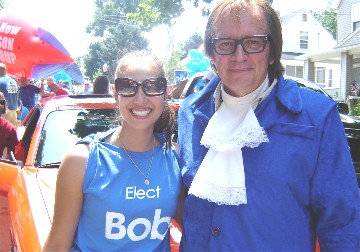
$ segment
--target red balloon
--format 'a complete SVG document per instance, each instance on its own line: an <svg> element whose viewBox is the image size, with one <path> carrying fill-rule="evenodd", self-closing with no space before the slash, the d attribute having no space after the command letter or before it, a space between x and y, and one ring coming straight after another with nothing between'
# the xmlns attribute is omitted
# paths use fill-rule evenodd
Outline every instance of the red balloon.
<svg viewBox="0 0 360 252"><path fill-rule="evenodd" d="M8 74L18 78L24 77L28 78L32 78L33 74L33 67L37 65L48 64L71 63L75 62L70 56L70 55L57 39L49 32L40 27L36 27L17 17L0 13L0 62L6 63Z"/></svg>

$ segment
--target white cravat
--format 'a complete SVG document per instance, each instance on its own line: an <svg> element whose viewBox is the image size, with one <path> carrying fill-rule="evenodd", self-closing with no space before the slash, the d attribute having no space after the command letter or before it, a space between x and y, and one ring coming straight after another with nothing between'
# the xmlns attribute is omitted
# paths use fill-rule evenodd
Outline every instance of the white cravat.
<svg viewBox="0 0 360 252"><path fill-rule="evenodd" d="M216 102L221 103L219 107L210 120L204 132L200 143L209 149L202 162L189 189L189 193L195 196L215 203L219 205L232 205L247 204L244 167L243 163L242 148L245 147L257 148L261 143L269 141L265 131L260 125L253 111L261 100L265 98L276 84L276 79L269 88L269 79L267 77L262 84L253 92L243 97L233 97L226 93L221 85L221 96L216 96L221 100Z"/></svg>

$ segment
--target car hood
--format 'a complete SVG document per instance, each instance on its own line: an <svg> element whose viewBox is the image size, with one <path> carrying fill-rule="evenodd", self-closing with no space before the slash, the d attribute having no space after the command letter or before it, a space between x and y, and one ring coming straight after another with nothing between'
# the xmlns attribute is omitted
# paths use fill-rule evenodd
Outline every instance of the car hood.
<svg viewBox="0 0 360 252"><path fill-rule="evenodd" d="M357 146L360 142L360 118L348 115L340 114L341 119L343 124L348 141L356 141ZM349 143L352 145L355 143L356 142L353 143Z"/></svg>
<svg viewBox="0 0 360 252"><path fill-rule="evenodd" d="M360 124L360 118L353 116L342 114L340 114L341 120L343 123L356 124Z"/></svg>

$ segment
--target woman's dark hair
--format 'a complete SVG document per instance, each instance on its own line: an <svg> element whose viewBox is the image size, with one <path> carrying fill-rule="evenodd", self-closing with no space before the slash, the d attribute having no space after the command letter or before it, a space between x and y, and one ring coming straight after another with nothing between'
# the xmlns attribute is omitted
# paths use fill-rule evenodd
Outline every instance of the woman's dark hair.
<svg viewBox="0 0 360 252"><path fill-rule="evenodd" d="M204 44L205 54L212 59L214 58L214 46L212 42L216 32L217 27L226 13L230 12L233 17L235 22L239 17L240 10L244 9L252 9L257 7L261 9L265 16L267 29L271 36L270 45L270 53L269 57L274 60L274 63L268 66L268 75L270 83L284 72L284 68L281 62L282 47L283 43L281 25L278 14L276 12L271 6L268 0L223 0L218 3L210 14L207 23L204 38ZM214 69L215 73L216 69Z"/></svg>
<svg viewBox="0 0 360 252"><path fill-rule="evenodd" d="M126 77L127 70L130 64L136 62L143 64L149 63L154 65L156 70L156 77L161 77L165 78L165 71L164 66L161 60L155 55L148 51L142 50L140 51L134 51L130 52L125 55L120 59L116 69L115 78ZM165 99L164 102L164 108L162 114L156 122L154 128L154 133L161 133L165 134L167 147L170 148L172 144L172 135L174 131L176 119L174 110L169 106Z"/></svg>
<svg viewBox="0 0 360 252"><path fill-rule="evenodd" d="M93 87L93 94L109 94L109 81L108 77L104 75L100 75L95 79Z"/></svg>

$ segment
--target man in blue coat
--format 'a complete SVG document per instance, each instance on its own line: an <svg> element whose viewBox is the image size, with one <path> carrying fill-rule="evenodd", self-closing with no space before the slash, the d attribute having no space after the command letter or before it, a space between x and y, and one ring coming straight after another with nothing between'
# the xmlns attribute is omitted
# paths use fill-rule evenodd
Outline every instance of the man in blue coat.
<svg viewBox="0 0 360 252"><path fill-rule="evenodd" d="M179 125L180 163L185 186L188 190L183 209L183 235L181 245L181 251L314 251L317 239L323 251L360 251L360 201L356 178L344 130L335 102L321 94L298 87L294 81L282 78L283 68L280 61L282 41L281 25L277 14L266 0L221 0L209 15L204 42L205 52L211 60L212 66L217 75L205 88L187 98L181 106L179 113Z"/></svg>

